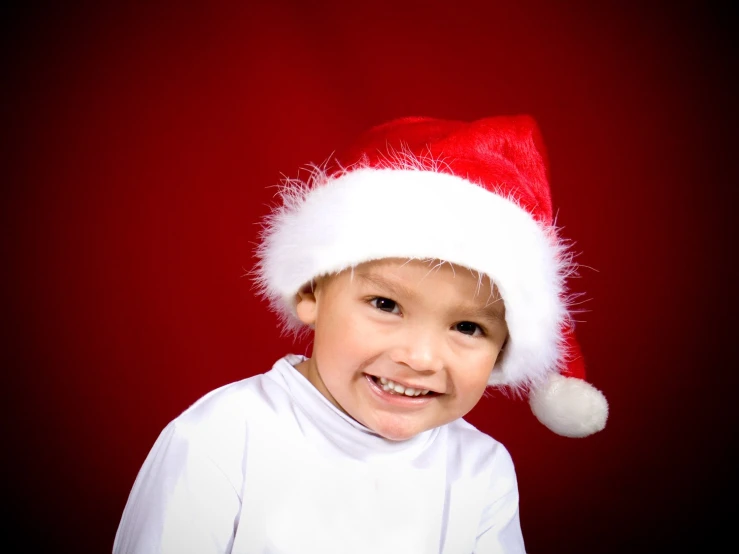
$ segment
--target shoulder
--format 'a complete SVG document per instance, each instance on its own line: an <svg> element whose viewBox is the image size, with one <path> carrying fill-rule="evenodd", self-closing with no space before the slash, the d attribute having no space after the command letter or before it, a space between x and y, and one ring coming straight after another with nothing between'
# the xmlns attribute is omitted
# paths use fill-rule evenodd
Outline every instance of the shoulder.
<svg viewBox="0 0 739 554"><path fill-rule="evenodd" d="M271 370L242 380L224 385L205 394L186 409L170 423L174 433L180 437L210 448L225 441L232 442L244 442L255 421L264 426L290 412L284 408L292 403L291 396L287 388L274 378L275 367L283 360L279 360Z"/></svg>
<svg viewBox="0 0 739 554"><path fill-rule="evenodd" d="M500 442L463 419L459 419L448 424L447 430L448 437L447 442L448 454L450 462L459 466L461 471L467 474L474 473L478 474L482 473L500 476L506 475L515 476L513 460L507 448Z"/></svg>
<svg viewBox="0 0 739 554"><path fill-rule="evenodd" d="M447 469L452 485L448 503L453 524L446 542L454 546L449 549L456 552L521 552L520 526L518 522L518 493L516 476L512 459L504 445L492 437L482 432L462 418L446 425Z"/></svg>
<svg viewBox="0 0 739 554"><path fill-rule="evenodd" d="M256 445L263 445L265 437L280 437L295 424L289 420L292 411L288 408L292 402L290 392L273 373L279 362L271 370L212 390L197 400L169 423L161 432L149 454L150 463L147 471L164 471L170 475L187 472L203 474L206 468L226 477L236 490L240 490L243 473L244 456Z"/></svg>

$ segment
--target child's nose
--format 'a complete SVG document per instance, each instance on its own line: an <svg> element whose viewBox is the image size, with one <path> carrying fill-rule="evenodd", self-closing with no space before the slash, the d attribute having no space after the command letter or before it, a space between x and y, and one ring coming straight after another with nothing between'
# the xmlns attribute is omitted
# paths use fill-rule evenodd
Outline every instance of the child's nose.
<svg viewBox="0 0 739 554"><path fill-rule="evenodd" d="M443 367L443 338L432 330L421 326L408 327L401 338L400 343L394 352L393 358L396 363L402 363L419 372L439 372Z"/></svg>

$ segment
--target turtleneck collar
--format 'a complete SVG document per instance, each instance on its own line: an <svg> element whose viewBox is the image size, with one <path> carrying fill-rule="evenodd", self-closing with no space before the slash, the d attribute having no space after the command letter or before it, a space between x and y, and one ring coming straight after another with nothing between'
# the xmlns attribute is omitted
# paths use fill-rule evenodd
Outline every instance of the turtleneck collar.
<svg viewBox="0 0 739 554"><path fill-rule="evenodd" d="M440 428L430 429L404 441L391 441L379 435L371 429L351 418L336 407L306 378L294 366L306 360L304 356L289 354L275 363L270 373L284 387L289 391L293 401L304 417L311 421L316 431L336 448L353 458L363 460L382 461L386 458L390 461L396 461L400 458L411 459L421 456L428 445L432 444Z"/></svg>

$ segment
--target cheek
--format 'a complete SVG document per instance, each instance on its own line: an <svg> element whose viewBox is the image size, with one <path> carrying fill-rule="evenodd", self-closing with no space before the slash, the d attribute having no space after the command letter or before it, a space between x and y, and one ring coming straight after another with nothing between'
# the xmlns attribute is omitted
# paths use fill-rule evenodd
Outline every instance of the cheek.
<svg viewBox="0 0 739 554"><path fill-rule="evenodd" d="M315 331L314 342L314 351L323 359L327 361L346 363L356 358L361 357L363 353L370 349L368 338L372 335L359 317L343 316L333 316L327 320L322 321Z"/></svg>
<svg viewBox="0 0 739 554"><path fill-rule="evenodd" d="M484 393L496 359L495 355L485 355L474 361L474 363L463 364L459 366L461 369L457 373L458 390L463 393L476 403Z"/></svg>
<svg viewBox="0 0 739 554"><path fill-rule="evenodd" d="M456 395L454 401L450 406L457 417L464 417L478 404L485 392L488 379L482 380L477 379L473 381L467 381L456 389Z"/></svg>
<svg viewBox="0 0 739 554"><path fill-rule="evenodd" d="M466 379L461 388L463 389L465 394L470 400L472 402L476 403L484 393L487 386L488 373L481 375L477 375L473 378Z"/></svg>

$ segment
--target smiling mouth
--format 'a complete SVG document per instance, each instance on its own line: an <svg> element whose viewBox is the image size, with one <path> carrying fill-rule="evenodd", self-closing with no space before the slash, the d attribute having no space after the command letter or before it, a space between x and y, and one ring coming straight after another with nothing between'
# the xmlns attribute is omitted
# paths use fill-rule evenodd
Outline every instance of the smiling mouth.
<svg viewBox="0 0 739 554"><path fill-rule="evenodd" d="M411 387L407 387L383 377L379 377L367 374L377 387L390 394L401 396L411 397L426 396L436 396L440 393L431 390Z"/></svg>

